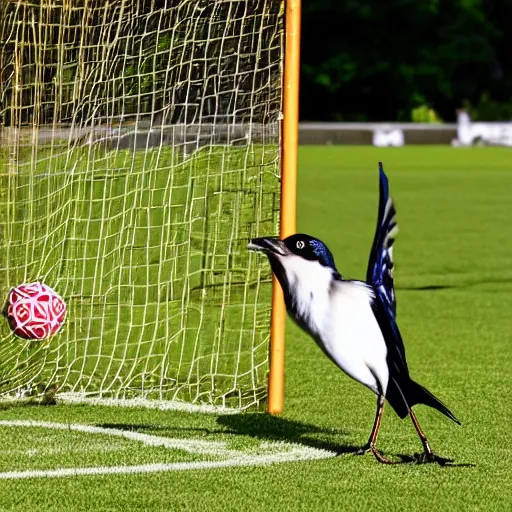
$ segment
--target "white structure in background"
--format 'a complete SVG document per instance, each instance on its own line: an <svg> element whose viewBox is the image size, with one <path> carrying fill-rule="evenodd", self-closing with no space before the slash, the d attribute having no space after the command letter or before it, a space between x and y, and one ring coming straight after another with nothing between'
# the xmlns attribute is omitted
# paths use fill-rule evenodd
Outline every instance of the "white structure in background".
<svg viewBox="0 0 512 512"><path fill-rule="evenodd" d="M373 135L373 145L379 147L386 147L391 146L396 147L400 147L404 146L404 135L402 129L378 129L374 130Z"/></svg>
<svg viewBox="0 0 512 512"><path fill-rule="evenodd" d="M462 146L485 145L499 145L512 147L512 122L472 122L466 110L460 109L457 114L457 139L452 139L452 146L457 147Z"/></svg>

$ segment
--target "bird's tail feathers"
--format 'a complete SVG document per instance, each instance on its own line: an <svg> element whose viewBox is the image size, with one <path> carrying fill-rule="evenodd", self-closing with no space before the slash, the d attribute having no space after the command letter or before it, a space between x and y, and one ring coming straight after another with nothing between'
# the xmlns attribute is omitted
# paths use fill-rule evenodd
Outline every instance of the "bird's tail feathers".
<svg viewBox="0 0 512 512"><path fill-rule="evenodd" d="M423 404L431 407L437 410L458 424L462 424L455 416L443 403L424 387L417 383L411 380L408 387L407 400L409 407L411 407L416 404Z"/></svg>

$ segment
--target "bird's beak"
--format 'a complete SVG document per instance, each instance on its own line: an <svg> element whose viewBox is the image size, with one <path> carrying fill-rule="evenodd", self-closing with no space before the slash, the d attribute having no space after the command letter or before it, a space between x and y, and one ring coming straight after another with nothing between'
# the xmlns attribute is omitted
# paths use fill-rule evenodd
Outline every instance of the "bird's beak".
<svg viewBox="0 0 512 512"><path fill-rule="evenodd" d="M268 255L279 255L284 256L289 252L286 247L283 241L277 237L264 237L260 238L255 238L251 240L248 245L248 249L255 251L263 252Z"/></svg>

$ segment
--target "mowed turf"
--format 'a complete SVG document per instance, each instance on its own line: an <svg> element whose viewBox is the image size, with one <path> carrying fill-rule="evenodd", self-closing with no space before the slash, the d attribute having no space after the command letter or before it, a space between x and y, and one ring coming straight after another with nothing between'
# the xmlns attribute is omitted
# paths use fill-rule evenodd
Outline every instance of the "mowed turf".
<svg viewBox="0 0 512 512"><path fill-rule="evenodd" d="M280 440L338 451L340 456L320 461L287 463L265 467L248 467L151 474L0 481L0 510L313 510L509 510L512 503L512 452L509 441L511 415L512 311L511 224L512 214L512 150L495 148L455 149L444 147L409 147L398 149L343 147L303 147L300 151L299 199L299 230L322 238L334 253L339 271L347 278L363 278L375 226L378 197L377 161L382 160L389 178L400 230L395 247L398 322L404 338L411 375L445 402L463 423L460 427L424 405L414 409L437 454L455 459L455 466L442 468L436 465L381 465L370 455L359 457L350 453L366 441L373 420L375 396L335 368L308 337L289 322L287 333L286 398L284 414L276 418L257 413L234 416L207 416L155 411L63 406L3 408L0 412L0 420L27 419L108 426L165 436L213 440L227 439L239 448L252 448L263 440ZM34 455L40 468L45 448L57 466L55 450L63 448L61 464L104 465L161 460L157 449L137 456L125 441L113 440L111 451L100 447L104 437L68 437L49 446L50 430L41 442L32 431ZM385 454L393 458L421 450L410 420L400 420L391 409L386 410L378 443ZM29 466L25 431L0 428L0 444L3 454L2 471L7 471L9 457L13 459L12 470Z"/></svg>

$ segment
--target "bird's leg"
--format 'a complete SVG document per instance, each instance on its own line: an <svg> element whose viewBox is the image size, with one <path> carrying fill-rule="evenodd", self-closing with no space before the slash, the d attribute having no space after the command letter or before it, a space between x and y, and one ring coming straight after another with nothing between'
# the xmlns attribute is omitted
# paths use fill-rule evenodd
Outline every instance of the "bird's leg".
<svg viewBox="0 0 512 512"><path fill-rule="evenodd" d="M367 453L371 451L379 462L389 464L393 463L381 454L376 448L375 445L379 430L381 422L385 401L385 397L380 393L377 398L377 405L376 414L372 430L368 441L365 446L358 450L357 454L362 455Z"/></svg>
<svg viewBox="0 0 512 512"><path fill-rule="evenodd" d="M409 414L413 424L421 441L423 446L424 452L418 459L418 463L429 462L436 462L441 465L445 465L446 463L453 462L451 459L447 459L436 455L432 450L426 436L422 430L416 417L411 409L409 409Z"/></svg>
<svg viewBox="0 0 512 512"><path fill-rule="evenodd" d="M377 405L375 418L372 430L369 438L367 443L358 451L358 454L363 454L367 453L372 450L375 444L380 426L384 405L384 399L383 395L378 395L377 400Z"/></svg>
<svg viewBox="0 0 512 512"><path fill-rule="evenodd" d="M411 409L409 411L410 417L415 428L421 441L426 455L429 456L433 455L433 453L427 438L423 431L422 430L416 417Z"/></svg>

